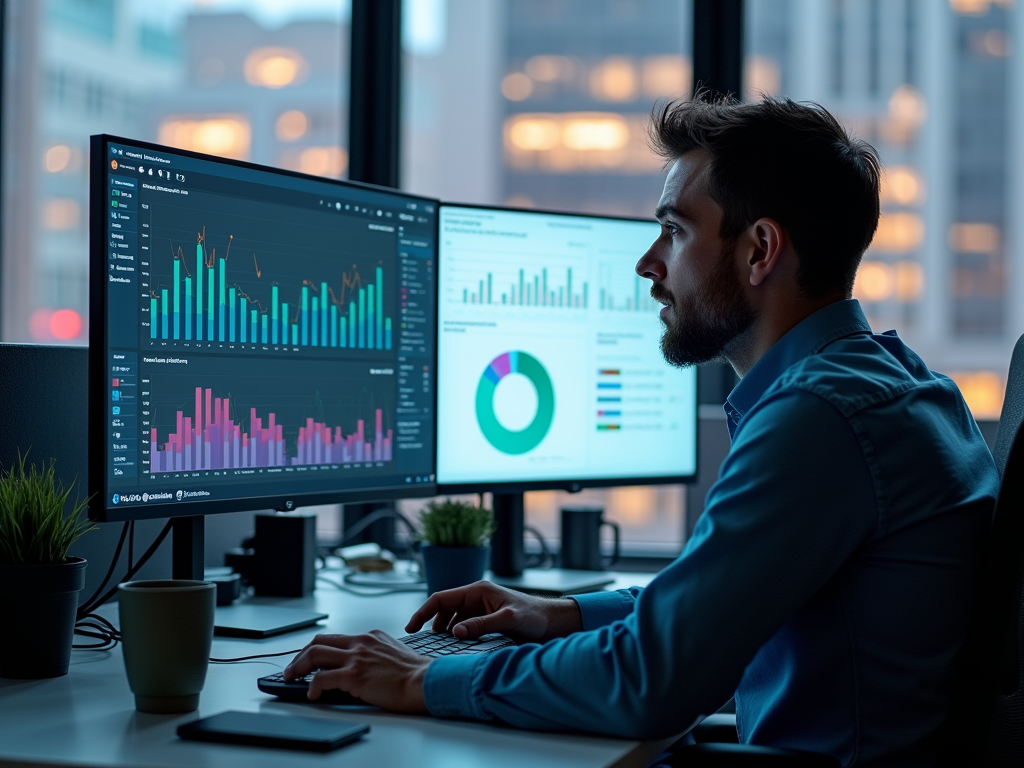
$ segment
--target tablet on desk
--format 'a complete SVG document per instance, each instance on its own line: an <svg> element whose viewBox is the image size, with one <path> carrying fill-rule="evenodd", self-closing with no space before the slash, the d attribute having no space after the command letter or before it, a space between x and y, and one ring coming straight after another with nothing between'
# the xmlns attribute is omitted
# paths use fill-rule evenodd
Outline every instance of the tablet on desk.
<svg viewBox="0 0 1024 768"><path fill-rule="evenodd" d="M242 603L237 605L224 606L216 608L214 635L222 637L234 637L260 639L313 626L318 622L327 619L328 614L302 609Z"/></svg>
<svg viewBox="0 0 1024 768"><path fill-rule="evenodd" d="M183 724L176 729L179 737L188 740L295 749L324 752L333 750L357 740L370 731L369 724L306 717L235 711L229 711Z"/></svg>

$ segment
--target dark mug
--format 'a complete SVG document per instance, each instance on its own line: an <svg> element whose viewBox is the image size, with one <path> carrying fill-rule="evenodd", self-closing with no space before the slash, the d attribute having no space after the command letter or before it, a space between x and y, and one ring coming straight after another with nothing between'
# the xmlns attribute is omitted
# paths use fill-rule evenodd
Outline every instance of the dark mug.
<svg viewBox="0 0 1024 768"><path fill-rule="evenodd" d="M620 530L618 524L603 519L603 507L594 507L575 506L561 508L561 567L567 569L590 570L603 570L619 560ZM602 526L610 526L614 534L614 550L608 562L603 563L600 545L600 532Z"/></svg>

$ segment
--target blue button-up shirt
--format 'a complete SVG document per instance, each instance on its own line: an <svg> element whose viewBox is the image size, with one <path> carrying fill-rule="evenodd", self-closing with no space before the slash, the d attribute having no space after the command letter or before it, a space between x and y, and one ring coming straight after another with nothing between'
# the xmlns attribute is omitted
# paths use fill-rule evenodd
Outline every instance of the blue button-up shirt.
<svg viewBox="0 0 1024 768"><path fill-rule="evenodd" d="M950 666L967 633L998 481L991 455L954 382L933 372L891 332L873 335L856 300L831 304L802 321L776 343L731 393L726 408L733 444L685 551L646 587L577 597L585 629L564 639L506 649L488 655L440 658L428 667L424 689L427 706L436 715L500 720L527 729L574 729L635 738L664 737L681 731L735 695L740 741L825 752L848 766L925 766L934 762L935 739L949 708Z"/></svg>

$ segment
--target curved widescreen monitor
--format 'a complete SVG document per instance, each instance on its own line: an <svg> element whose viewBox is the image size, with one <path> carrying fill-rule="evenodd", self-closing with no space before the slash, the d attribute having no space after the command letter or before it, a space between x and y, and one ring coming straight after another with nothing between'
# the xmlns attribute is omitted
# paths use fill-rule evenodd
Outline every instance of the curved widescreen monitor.
<svg viewBox="0 0 1024 768"><path fill-rule="evenodd" d="M660 233L655 221L449 205L441 205L439 246L438 423L438 483L446 490L509 490L691 481L696 472L696 369L673 369L662 359L660 307L649 295L650 282L633 273L636 262Z"/></svg>
<svg viewBox="0 0 1024 768"><path fill-rule="evenodd" d="M381 188L333 181L107 136L95 136L91 146L90 365L90 514L95 520L187 515L433 494L435 490L436 201Z"/></svg>

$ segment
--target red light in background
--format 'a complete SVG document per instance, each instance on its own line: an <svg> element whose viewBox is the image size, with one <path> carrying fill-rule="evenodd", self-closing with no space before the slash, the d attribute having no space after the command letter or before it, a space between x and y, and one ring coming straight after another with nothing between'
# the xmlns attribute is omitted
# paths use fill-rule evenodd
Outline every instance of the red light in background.
<svg viewBox="0 0 1024 768"><path fill-rule="evenodd" d="M53 313L49 323L49 330L56 339L67 340L76 338L80 335L82 328L82 319L78 312L68 309L61 309Z"/></svg>
<svg viewBox="0 0 1024 768"><path fill-rule="evenodd" d="M53 335L50 329L50 325L53 314L52 310L45 308L41 308L34 311L30 317L30 332L33 338L38 341L45 341L53 339Z"/></svg>

